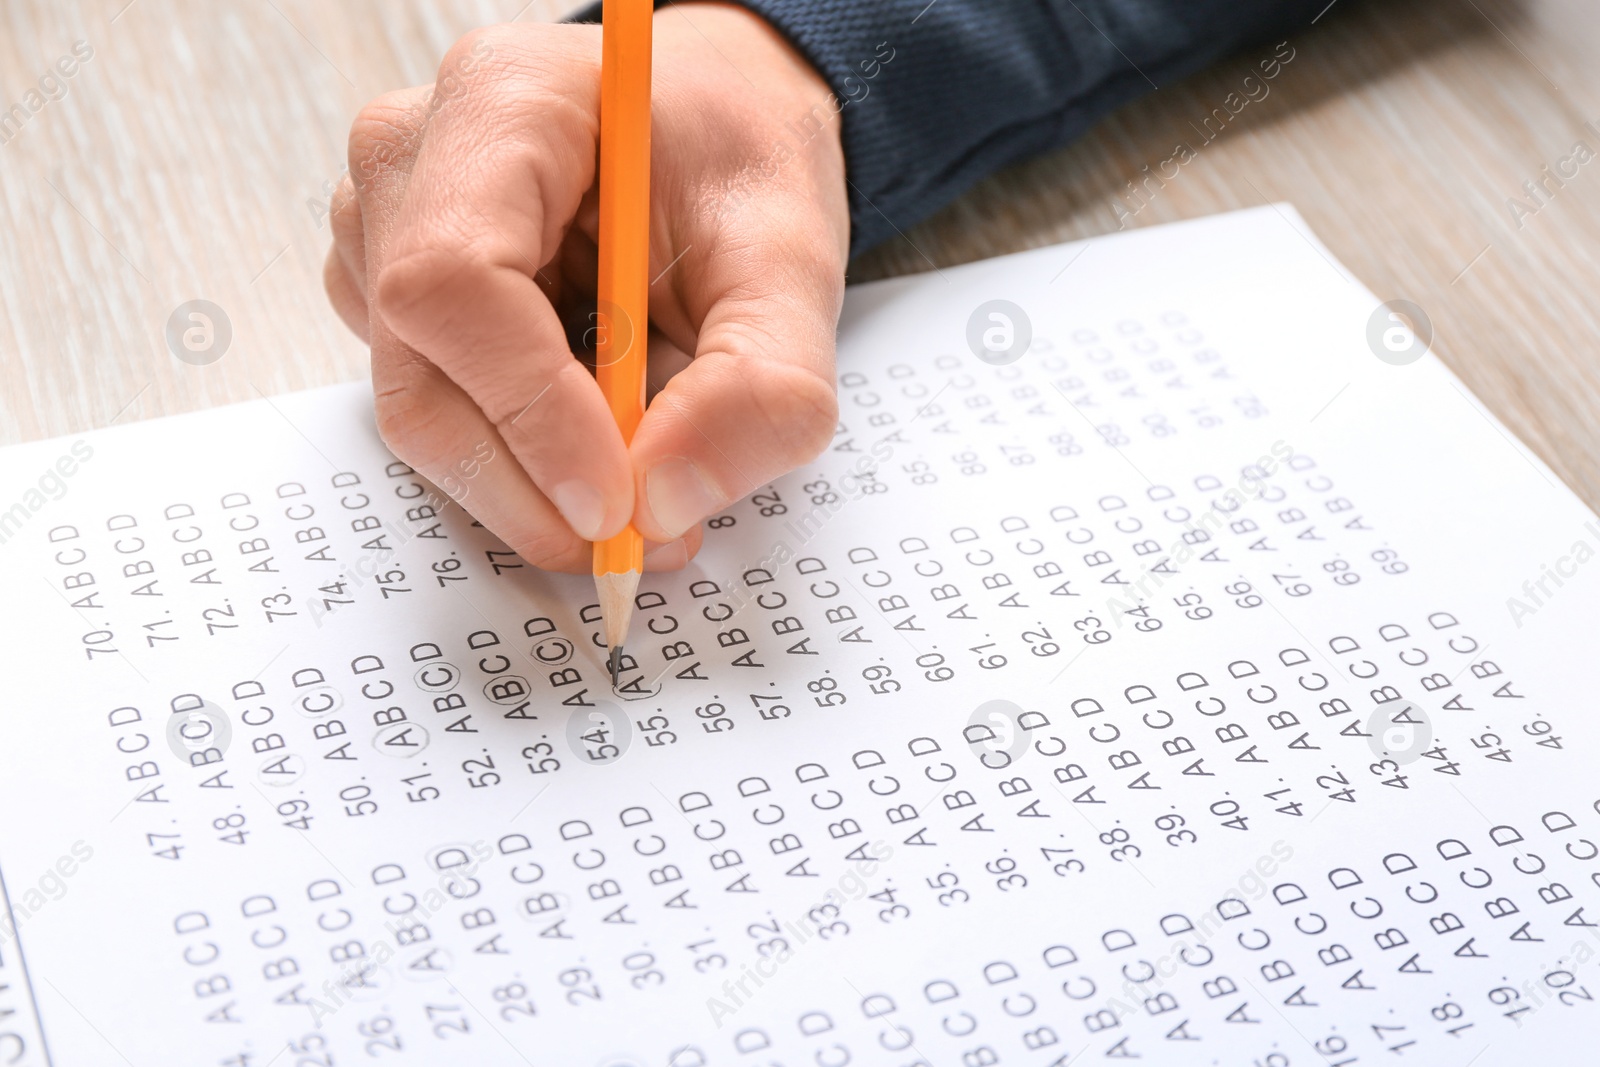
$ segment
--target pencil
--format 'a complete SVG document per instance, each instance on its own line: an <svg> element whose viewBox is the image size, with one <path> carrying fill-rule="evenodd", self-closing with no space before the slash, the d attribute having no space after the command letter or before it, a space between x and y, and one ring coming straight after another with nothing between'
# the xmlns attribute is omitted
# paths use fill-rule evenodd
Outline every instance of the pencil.
<svg viewBox="0 0 1600 1067"><path fill-rule="evenodd" d="M644 412L648 323L648 295L651 59L653 0L607 0L603 7L600 117L596 377L625 443L629 445ZM594 544L593 567L614 690L618 683L623 647L630 623L643 564L643 539L631 522L619 535Z"/></svg>

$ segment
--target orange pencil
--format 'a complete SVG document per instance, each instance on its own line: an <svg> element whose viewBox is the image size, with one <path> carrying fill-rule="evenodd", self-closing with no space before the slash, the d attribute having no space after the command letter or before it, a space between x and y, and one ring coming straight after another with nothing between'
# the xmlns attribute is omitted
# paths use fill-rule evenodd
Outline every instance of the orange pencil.
<svg viewBox="0 0 1600 1067"><path fill-rule="evenodd" d="M606 0L603 10L599 170L599 211L596 378L626 443L630 443L644 412L648 318L652 0ZM630 523L619 535L594 544L593 567L607 645L613 689L617 684L623 644L628 631L643 564L643 538Z"/></svg>

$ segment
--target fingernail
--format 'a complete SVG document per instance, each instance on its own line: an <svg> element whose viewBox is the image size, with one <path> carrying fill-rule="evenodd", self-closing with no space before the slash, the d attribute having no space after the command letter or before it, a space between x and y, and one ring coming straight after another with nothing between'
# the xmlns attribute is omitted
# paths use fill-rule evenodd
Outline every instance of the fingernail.
<svg viewBox="0 0 1600 1067"><path fill-rule="evenodd" d="M646 474L646 495L656 522L674 539L680 537L702 519L726 506L727 499L689 460L679 457L670 457L657 464Z"/></svg>
<svg viewBox="0 0 1600 1067"><path fill-rule="evenodd" d="M591 541L599 539L605 516L605 502L599 491L587 483L580 480L570 480L556 485L549 494L551 500L566 521L579 536Z"/></svg>
<svg viewBox="0 0 1600 1067"><path fill-rule="evenodd" d="M644 554L645 569L652 571L671 571L680 569L687 565L688 557L687 541L680 539L669 543L659 545Z"/></svg>

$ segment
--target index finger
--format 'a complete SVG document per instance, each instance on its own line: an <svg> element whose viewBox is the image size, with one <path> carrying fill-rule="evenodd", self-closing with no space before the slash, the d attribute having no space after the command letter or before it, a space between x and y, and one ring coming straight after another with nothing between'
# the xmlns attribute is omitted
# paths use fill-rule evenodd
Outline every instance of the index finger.
<svg viewBox="0 0 1600 1067"><path fill-rule="evenodd" d="M585 193L593 183L598 120L599 34L594 27L548 26L537 32L482 30L463 39L446 57L439 80L471 65L471 72L459 76L460 90L438 106L415 164L393 238L392 252L376 283L377 308L398 336L446 372L478 405L536 484L580 536L595 541L620 531L633 511L633 485L624 444L596 383L570 350L560 319L539 285L541 267L553 259Z"/></svg>

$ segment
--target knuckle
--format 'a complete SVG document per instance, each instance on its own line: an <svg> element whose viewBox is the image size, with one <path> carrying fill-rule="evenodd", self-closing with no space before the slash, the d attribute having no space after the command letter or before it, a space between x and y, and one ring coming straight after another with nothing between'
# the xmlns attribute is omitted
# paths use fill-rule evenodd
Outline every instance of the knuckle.
<svg viewBox="0 0 1600 1067"><path fill-rule="evenodd" d="M342 176L331 197L329 217L335 239L360 238L364 229L360 208L356 199L354 184L350 175L347 173Z"/></svg>
<svg viewBox="0 0 1600 1067"><path fill-rule="evenodd" d="M504 52L509 38L517 31L511 26L491 25L473 28L459 38L446 52L437 71L441 79L448 74L464 75L473 73L499 51Z"/></svg>
<svg viewBox="0 0 1600 1067"><path fill-rule="evenodd" d="M385 166L393 164L411 152L420 129L420 119L415 110L415 93L410 90L397 90L380 95L363 106L352 123L347 143L347 163L350 176L357 191L365 191L367 185Z"/></svg>
<svg viewBox="0 0 1600 1067"><path fill-rule="evenodd" d="M338 309L345 300L358 305L361 317L366 318L366 295L360 288L337 248L330 248L324 262L322 278L325 292Z"/></svg>
<svg viewBox="0 0 1600 1067"><path fill-rule="evenodd" d="M466 298L483 277L484 271L467 249L445 239L417 251L402 252L380 269L374 288L374 297L378 313L414 348L429 350L432 340L452 329L452 321L466 302Z"/></svg>
<svg viewBox="0 0 1600 1067"><path fill-rule="evenodd" d="M598 99L598 27L556 24L504 24L474 29L458 40L442 58L428 106L430 116L463 101L474 116L497 116L515 131L526 116L540 115L539 128L573 124L556 118L587 113L581 102Z"/></svg>
<svg viewBox="0 0 1600 1067"><path fill-rule="evenodd" d="M811 192L800 192L790 207L792 214L785 228L785 241L781 257L769 267L780 281L773 295L779 297L794 315L829 313L836 318L843 299L846 279L846 248L823 220Z"/></svg>
<svg viewBox="0 0 1600 1067"><path fill-rule="evenodd" d="M445 54L437 70L429 105L430 111L436 111L448 101L464 93L485 65L494 57L497 47L504 48L507 30L494 26L475 28L457 40Z"/></svg>
<svg viewBox="0 0 1600 1067"><path fill-rule="evenodd" d="M557 398L574 396L577 391L596 391L594 379L583 363L568 356L560 357L552 372L546 373L542 368L530 376L506 375L479 384L475 396L482 411L505 441L529 443L548 432L551 417L557 417L549 409L560 402ZM545 399L547 393L552 393L552 398Z"/></svg>
<svg viewBox="0 0 1600 1067"><path fill-rule="evenodd" d="M458 431L441 417L440 406L429 401L422 390L411 384L376 395L375 401L375 419L380 438L398 458L429 478L452 461L453 445Z"/></svg>

